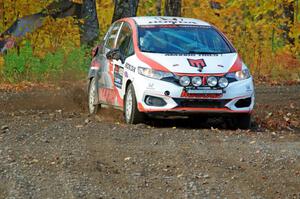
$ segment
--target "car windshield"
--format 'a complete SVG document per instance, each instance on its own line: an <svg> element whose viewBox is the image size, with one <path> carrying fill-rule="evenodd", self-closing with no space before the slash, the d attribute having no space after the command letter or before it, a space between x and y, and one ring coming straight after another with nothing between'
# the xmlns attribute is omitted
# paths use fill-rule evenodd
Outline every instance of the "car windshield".
<svg viewBox="0 0 300 199"><path fill-rule="evenodd" d="M139 42L139 47L142 52L162 53L171 54L217 54L230 53L234 52L234 51L225 40L214 28L207 26L194 26L172 25L168 25L160 26L156 25L154 26L141 26L138 28Z"/></svg>

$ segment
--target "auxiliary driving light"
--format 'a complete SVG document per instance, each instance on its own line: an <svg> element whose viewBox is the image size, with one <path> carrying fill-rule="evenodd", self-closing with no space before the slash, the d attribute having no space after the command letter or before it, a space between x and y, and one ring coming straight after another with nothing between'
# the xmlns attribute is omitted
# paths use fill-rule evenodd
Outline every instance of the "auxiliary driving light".
<svg viewBox="0 0 300 199"><path fill-rule="evenodd" d="M180 85L184 86L184 87L188 86L191 82L190 78L186 76L182 76L179 80Z"/></svg>
<svg viewBox="0 0 300 199"><path fill-rule="evenodd" d="M192 85L196 87L200 86L202 84L202 80L201 77L193 77L192 80Z"/></svg>
<svg viewBox="0 0 300 199"><path fill-rule="evenodd" d="M223 88L227 87L229 83L227 79L228 78L223 77L219 79L218 84L221 88Z"/></svg>
<svg viewBox="0 0 300 199"><path fill-rule="evenodd" d="M213 87L217 85L218 81L216 77L212 76L211 76L207 78L207 84L211 87Z"/></svg>

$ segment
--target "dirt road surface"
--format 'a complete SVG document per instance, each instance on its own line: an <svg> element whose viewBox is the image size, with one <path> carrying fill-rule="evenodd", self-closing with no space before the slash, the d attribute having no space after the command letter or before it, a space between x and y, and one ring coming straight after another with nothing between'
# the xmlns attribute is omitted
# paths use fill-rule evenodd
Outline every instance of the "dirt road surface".
<svg viewBox="0 0 300 199"><path fill-rule="evenodd" d="M124 124L121 112L103 108L97 116L90 116L86 113L83 87L74 86L49 89L39 88L23 91L0 91L0 198L96 198L210 198L300 198L300 131L299 127L300 111L300 86L281 87L257 86L257 104L253 119L253 127L250 131L227 130L220 120L213 119L207 123L193 122L184 119L151 121L146 124L132 125Z"/></svg>

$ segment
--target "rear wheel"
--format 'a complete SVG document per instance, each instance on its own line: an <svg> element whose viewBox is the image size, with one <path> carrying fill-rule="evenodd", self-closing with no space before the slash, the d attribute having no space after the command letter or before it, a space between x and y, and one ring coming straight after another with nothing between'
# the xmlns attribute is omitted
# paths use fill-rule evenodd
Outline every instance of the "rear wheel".
<svg viewBox="0 0 300 199"><path fill-rule="evenodd" d="M92 80L90 82L88 96L88 103L89 113L92 114L96 114L100 106L98 103L98 90L96 78L92 78Z"/></svg>
<svg viewBox="0 0 300 199"><path fill-rule="evenodd" d="M136 95L135 94L134 88L132 84L130 84L127 89L126 92L124 104L124 115L126 123L130 124L134 124L141 123L144 121L144 117L145 117L144 113L140 112L139 111L137 107Z"/></svg>

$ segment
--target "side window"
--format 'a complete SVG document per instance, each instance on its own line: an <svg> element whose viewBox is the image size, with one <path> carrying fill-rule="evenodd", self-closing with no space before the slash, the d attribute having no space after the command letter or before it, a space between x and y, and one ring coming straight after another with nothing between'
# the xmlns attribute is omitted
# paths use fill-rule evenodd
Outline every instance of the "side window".
<svg viewBox="0 0 300 199"><path fill-rule="evenodd" d="M133 54L134 54L133 44L132 33L130 26L126 23L124 23L120 32L119 36L117 40L116 48L120 48L118 49L123 53L125 57L127 57Z"/></svg>
<svg viewBox="0 0 300 199"><path fill-rule="evenodd" d="M107 39L105 43L105 47L111 49L115 48L115 40L117 36L121 23L122 22L116 22L118 23L114 24L109 34L108 35Z"/></svg>

